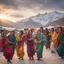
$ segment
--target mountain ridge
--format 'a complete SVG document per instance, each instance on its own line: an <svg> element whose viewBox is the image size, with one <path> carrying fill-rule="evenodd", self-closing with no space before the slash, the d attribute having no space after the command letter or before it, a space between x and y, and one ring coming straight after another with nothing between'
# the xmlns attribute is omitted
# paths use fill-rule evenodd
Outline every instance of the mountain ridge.
<svg viewBox="0 0 64 64"><path fill-rule="evenodd" d="M57 11L54 11L54 12L44 13L44 14L42 14L40 13L34 16L31 16L31 17L24 19L16 23L16 25L18 25L19 26L20 25L20 27L22 27L21 25L24 24L27 25L27 26L25 26L26 27L28 26L28 27L31 27L29 26L30 23L28 23L30 21L30 18L32 20L33 24L31 26L35 26L33 25L34 23L39 23L39 25L41 25L41 26L47 26L49 23L55 22L57 20L61 19L61 18L64 18L64 13L58 12ZM38 25L34 27L40 27ZM20 25L20 24L22 24Z"/></svg>
<svg viewBox="0 0 64 64"><path fill-rule="evenodd" d="M60 19L49 24L47 25L50 26L48 25L55 26L57 25L64 26L64 18L63 18L61 19Z"/></svg>
<svg viewBox="0 0 64 64"><path fill-rule="evenodd" d="M56 21L61 19L64 18L64 13L59 12L55 11L53 12L51 12L42 14L40 13L34 16L32 16L28 18L15 22L17 23L10 22L12 21L4 20L4 21L0 19L0 26L14 27L17 28L27 28L25 27L30 28L37 28L41 26L45 26L44 27L51 23L56 22Z"/></svg>

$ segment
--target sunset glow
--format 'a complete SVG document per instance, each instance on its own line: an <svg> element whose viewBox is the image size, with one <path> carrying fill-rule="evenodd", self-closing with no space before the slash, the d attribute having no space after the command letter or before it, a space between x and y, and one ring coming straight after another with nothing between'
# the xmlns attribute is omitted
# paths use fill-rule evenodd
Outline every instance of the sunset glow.
<svg viewBox="0 0 64 64"><path fill-rule="evenodd" d="M7 0L5 1L5 0L0 0L0 19L3 19L3 20L6 19L6 20L9 20L13 22L17 22L19 21L27 18L32 16L34 16L38 14L41 13L42 15L43 13L49 13L49 12L53 12L54 11L64 12L64 8L63 7L64 7L64 0ZM59 3L61 4L59 5ZM61 3L60 2L61 2Z"/></svg>
<svg viewBox="0 0 64 64"><path fill-rule="evenodd" d="M2 14L1 16L0 14L0 19L3 19L1 20L7 19L7 16Z"/></svg>
<svg viewBox="0 0 64 64"><path fill-rule="evenodd" d="M3 14L1 14L0 17L1 20L6 20L14 22L17 21L15 19L7 15Z"/></svg>

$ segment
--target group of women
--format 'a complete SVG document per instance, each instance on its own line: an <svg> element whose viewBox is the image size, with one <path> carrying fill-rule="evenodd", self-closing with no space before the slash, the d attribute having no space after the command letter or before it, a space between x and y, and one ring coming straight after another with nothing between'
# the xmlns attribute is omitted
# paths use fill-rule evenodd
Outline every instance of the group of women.
<svg viewBox="0 0 64 64"><path fill-rule="evenodd" d="M2 40L1 38L2 46L3 55L7 60L8 62L12 62L9 60L12 60L15 50L16 41L16 37L14 32L12 31L11 30L10 35L7 36L7 34L5 30L2 34Z"/></svg>
<svg viewBox="0 0 64 64"><path fill-rule="evenodd" d="M64 27L58 27L54 29L55 28L51 28L50 33L47 28L46 30L46 39L47 37L46 49L49 48L51 49L51 53L53 53L57 52L59 56L63 59L64 57Z"/></svg>
<svg viewBox="0 0 64 64"><path fill-rule="evenodd" d="M37 57L39 61L41 57L42 59L43 47L45 45L46 41L46 39L44 35L41 31L42 30L38 30L37 33L37 35L35 35L35 33L33 37L33 32L32 30L29 30L28 33L23 33L23 31L19 31L21 32L21 37L18 33L17 40L17 54L19 58L19 59L23 59L25 53L24 52L24 42L27 46L27 54L29 58L29 60L34 60L35 51L37 53ZM36 48L36 49L35 50L35 48Z"/></svg>
<svg viewBox="0 0 64 64"><path fill-rule="evenodd" d="M10 33L7 37L7 33L4 31L2 34L2 49L4 57L6 58L8 62L12 62L11 61L13 58L15 51L15 49L18 57L18 59L22 59L23 61L25 53L24 51L24 47L25 45L24 44L28 45L27 46L27 49L26 49L28 57L29 57L29 60L34 60L34 56L36 52L37 54L37 60L40 60L42 58L43 48L46 42L47 42L46 38L42 32L41 30L37 30L37 33L35 34L34 35L33 30L29 29L31 30L26 31L28 32L25 31L25 32L22 30L16 34L15 33L14 31L10 31Z"/></svg>
<svg viewBox="0 0 64 64"><path fill-rule="evenodd" d="M14 31L10 31L10 33L8 36L7 33L5 31L2 33L2 37L1 41L2 45L1 48L2 46L3 56L7 59L8 63L9 61L10 63L13 58L15 51L15 49L18 57L18 59L22 59L23 61L25 53L24 50L24 45L25 47L24 43L25 44L27 45L27 49L26 49L28 57L29 57L29 60L34 60L34 56L36 52L37 54L37 60L40 60L42 57L44 45L46 46L46 49L49 49L47 48L51 49L52 54L53 53L57 52L60 57L63 58L64 58L64 28L62 27L58 27L54 29L55 28L51 28L51 30L48 30L46 27L45 32L41 26L40 30L36 30L37 32L38 33L34 33L34 30L30 29L31 30L25 31L21 30L21 31L15 34L15 32Z"/></svg>

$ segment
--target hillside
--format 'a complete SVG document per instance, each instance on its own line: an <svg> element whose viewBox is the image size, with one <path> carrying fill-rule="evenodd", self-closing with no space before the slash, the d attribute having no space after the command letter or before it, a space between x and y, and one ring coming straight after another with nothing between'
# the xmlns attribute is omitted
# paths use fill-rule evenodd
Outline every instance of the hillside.
<svg viewBox="0 0 64 64"><path fill-rule="evenodd" d="M64 18L60 19L49 24L48 23L48 27L49 25L54 26L59 25L64 26Z"/></svg>
<svg viewBox="0 0 64 64"><path fill-rule="evenodd" d="M0 18L0 26L11 27L13 27L14 23L10 21L6 20L1 20Z"/></svg>

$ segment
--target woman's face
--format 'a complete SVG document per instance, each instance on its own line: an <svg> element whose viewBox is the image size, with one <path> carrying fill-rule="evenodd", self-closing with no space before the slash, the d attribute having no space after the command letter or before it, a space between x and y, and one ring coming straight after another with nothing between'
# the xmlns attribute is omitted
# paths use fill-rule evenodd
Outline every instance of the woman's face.
<svg viewBox="0 0 64 64"><path fill-rule="evenodd" d="M6 37L6 36L5 32L2 36L2 37Z"/></svg>
<svg viewBox="0 0 64 64"><path fill-rule="evenodd" d="M31 34L33 33L29 30L29 32L27 33Z"/></svg>
<svg viewBox="0 0 64 64"><path fill-rule="evenodd" d="M13 35L15 33L11 32L10 31L10 35Z"/></svg>
<svg viewBox="0 0 64 64"><path fill-rule="evenodd" d="M57 27L56 32L59 32L58 28Z"/></svg>
<svg viewBox="0 0 64 64"><path fill-rule="evenodd" d="M55 30L51 29L51 33L52 32Z"/></svg>
<svg viewBox="0 0 64 64"><path fill-rule="evenodd" d="M19 35L21 35L21 32L19 32Z"/></svg>
<svg viewBox="0 0 64 64"><path fill-rule="evenodd" d="M61 32L61 28L59 26L58 31Z"/></svg>
<svg viewBox="0 0 64 64"><path fill-rule="evenodd" d="M37 35L40 35L42 33L39 31L37 31Z"/></svg>

